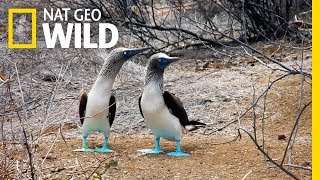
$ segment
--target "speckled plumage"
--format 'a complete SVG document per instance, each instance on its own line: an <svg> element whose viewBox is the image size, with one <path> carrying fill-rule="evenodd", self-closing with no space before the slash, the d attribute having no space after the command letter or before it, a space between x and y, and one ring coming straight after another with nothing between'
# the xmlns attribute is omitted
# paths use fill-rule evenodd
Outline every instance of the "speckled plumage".
<svg viewBox="0 0 320 180"><path fill-rule="evenodd" d="M127 48L118 48L116 49L115 49L108 54L104 63L100 71L99 76L102 76L106 78L112 78L114 79L122 66L123 65L125 61L120 61L118 60L123 58L123 54L121 53Z"/></svg>
<svg viewBox="0 0 320 180"><path fill-rule="evenodd" d="M164 68L160 68L160 58L165 57L169 57L163 53L157 53L150 57L147 64L147 68L145 80L145 85L143 93L141 99L141 108L146 122L151 129L153 133L156 137L162 137L166 139L174 141L180 139L185 132L184 127L181 126L178 118L172 115L170 111L165 104L163 96L163 82Z"/></svg>
<svg viewBox="0 0 320 180"><path fill-rule="evenodd" d="M110 125L108 115L109 117L109 101L111 96L111 92L115 78L120 69L125 62L123 55L123 52L128 49L124 48L118 48L111 51L107 56L98 76L93 86L88 95L88 99L86 109L86 113L83 126L83 132L84 136L88 136L89 131L96 131L104 133L104 137L108 137L110 133Z"/></svg>
<svg viewBox="0 0 320 180"><path fill-rule="evenodd" d="M158 59L161 55L163 53L159 53L150 57L148 62L146 66L147 66L147 68L144 85L146 86L147 85L151 82L157 82L157 84L161 85L161 89L163 89L162 84L163 86L163 79L164 69L158 68Z"/></svg>
<svg viewBox="0 0 320 180"><path fill-rule="evenodd" d="M81 99L79 109L80 118L83 123L82 129L83 137L83 148L74 151L79 151L92 152L87 146L86 140L90 132L95 131L103 133L105 138L105 142L102 148L95 150L98 152L111 152L113 151L107 148L108 139L110 132L110 128L114 119L116 110L115 97L111 95L111 92L115 78L120 69L125 62L130 58L136 54L141 52L147 49L147 48L136 49L118 48L113 50L108 54L95 82L87 96L84 94Z"/></svg>
<svg viewBox="0 0 320 180"><path fill-rule="evenodd" d="M189 121L187 114L185 110L182 105L181 101L174 95L167 91L163 92L163 79L164 69L171 63L178 59L174 57L170 57L163 53L158 53L152 56L151 56L147 65L147 70L145 80L145 85L144 90L142 95L139 99L139 106L141 114L152 131L155 137L156 141L156 149L148 149L140 150L140 152L147 153L161 153L162 151L160 147L160 139L161 137L171 141L176 141L177 145L176 151L168 153L169 155L176 156L189 156L188 154L181 151L180 146L180 141L184 134L189 130L195 130L198 125L204 126L206 124L194 121Z"/></svg>

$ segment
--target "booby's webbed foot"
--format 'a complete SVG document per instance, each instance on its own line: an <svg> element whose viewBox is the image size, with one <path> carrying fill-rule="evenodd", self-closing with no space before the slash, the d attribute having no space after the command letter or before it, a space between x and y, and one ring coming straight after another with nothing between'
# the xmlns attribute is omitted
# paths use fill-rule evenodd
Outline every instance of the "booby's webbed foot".
<svg viewBox="0 0 320 180"><path fill-rule="evenodd" d="M183 157L190 156L190 155L181 151L180 142L180 140L177 140L176 142L177 146L176 151L167 153L168 155L172 156Z"/></svg>
<svg viewBox="0 0 320 180"><path fill-rule="evenodd" d="M154 149L145 149L139 150L137 151L145 154L158 154L163 152L160 147L160 137L156 137L156 148Z"/></svg>
<svg viewBox="0 0 320 180"><path fill-rule="evenodd" d="M93 151L95 152L104 153L110 153L114 152L114 151L105 147L101 147L103 148L97 148Z"/></svg>
<svg viewBox="0 0 320 180"><path fill-rule="evenodd" d="M146 154L158 154L164 152L160 149L161 150L157 149L140 149L142 150L138 150L138 152Z"/></svg>
<svg viewBox="0 0 320 180"><path fill-rule="evenodd" d="M102 147L101 148L97 148L94 150L95 152L104 153L110 153L115 152L113 150L109 149L108 148L108 139L109 138L105 137L104 143Z"/></svg>
<svg viewBox="0 0 320 180"><path fill-rule="evenodd" d="M72 150L75 152L94 152L94 150L89 148L80 148L82 149L78 149Z"/></svg>
<svg viewBox="0 0 320 180"><path fill-rule="evenodd" d="M72 151L76 152L95 152L93 151L95 150L88 148L87 143L87 136L84 136L83 139L83 147L80 149L76 149Z"/></svg>
<svg viewBox="0 0 320 180"><path fill-rule="evenodd" d="M182 157L191 156L187 153L185 153L181 151L176 151L172 152L166 153L170 156Z"/></svg>

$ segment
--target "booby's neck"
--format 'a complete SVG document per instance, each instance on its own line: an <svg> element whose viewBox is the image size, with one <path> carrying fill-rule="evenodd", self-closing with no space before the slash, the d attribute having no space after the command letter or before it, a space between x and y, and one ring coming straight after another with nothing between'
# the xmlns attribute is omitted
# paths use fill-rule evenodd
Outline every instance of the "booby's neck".
<svg viewBox="0 0 320 180"><path fill-rule="evenodd" d="M147 72L145 80L145 87L152 84L153 85L159 86L160 90L163 91L163 78L164 70L160 69L148 69Z"/></svg>
<svg viewBox="0 0 320 180"><path fill-rule="evenodd" d="M107 79L106 77L102 76L99 75L96 80L92 87L90 92L95 93L93 94L98 94L108 97L110 94L114 83L114 79L110 78Z"/></svg>
<svg viewBox="0 0 320 180"><path fill-rule="evenodd" d="M104 63L101 70L100 71L99 76L105 77L107 79L112 79L114 80L120 69L124 63L125 62L124 60L120 60L115 58L111 55L109 54Z"/></svg>
<svg viewBox="0 0 320 180"><path fill-rule="evenodd" d="M116 76L118 73L121 67L124 63L124 61L116 59L111 56L108 56L105 61L101 70L92 88L93 89L102 93L103 92L107 93L110 92L113 86Z"/></svg>

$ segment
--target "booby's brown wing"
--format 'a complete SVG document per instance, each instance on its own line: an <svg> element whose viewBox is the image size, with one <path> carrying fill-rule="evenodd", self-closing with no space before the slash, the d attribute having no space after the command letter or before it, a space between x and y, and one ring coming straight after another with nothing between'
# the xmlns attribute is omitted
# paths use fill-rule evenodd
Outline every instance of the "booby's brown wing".
<svg viewBox="0 0 320 180"><path fill-rule="evenodd" d="M111 95L109 103L109 120L110 128L114 120L116 112L116 100L114 96L112 95Z"/></svg>
<svg viewBox="0 0 320 180"><path fill-rule="evenodd" d="M139 109L142 116L144 119L144 117L141 106L141 100L142 96L140 96L139 99Z"/></svg>
<svg viewBox="0 0 320 180"><path fill-rule="evenodd" d="M176 116L179 120L181 125L185 127L187 125L190 123L186 112L180 100L174 95L167 91L166 90L163 94L164 100L166 105L174 116Z"/></svg>
<svg viewBox="0 0 320 180"><path fill-rule="evenodd" d="M79 115L81 124L83 124L84 119L85 115L87 100L88 97L86 93L84 92L81 97L79 107Z"/></svg>

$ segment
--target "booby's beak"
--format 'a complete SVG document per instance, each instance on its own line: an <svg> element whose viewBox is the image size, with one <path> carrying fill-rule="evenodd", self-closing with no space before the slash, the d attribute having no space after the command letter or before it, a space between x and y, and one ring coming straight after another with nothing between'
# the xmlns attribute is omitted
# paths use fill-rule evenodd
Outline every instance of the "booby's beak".
<svg viewBox="0 0 320 180"><path fill-rule="evenodd" d="M169 64L177 61L181 59L178 57L169 57L169 56L165 58Z"/></svg>
<svg viewBox="0 0 320 180"><path fill-rule="evenodd" d="M145 51L146 50L151 49L148 47L145 47L141 48L129 49L129 51L133 51L131 52L137 54Z"/></svg>
<svg viewBox="0 0 320 180"><path fill-rule="evenodd" d="M179 57L172 57L166 56L168 57L162 57L161 60L161 64L166 65L164 66L168 66L170 64L179 60Z"/></svg>
<svg viewBox="0 0 320 180"><path fill-rule="evenodd" d="M129 49L125 51L125 59L127 60L136 55L137 54L141 53L151 48L147 47L142 47L144 48L139 48Z"/></svg>
<svg viewBox="0 0 320 180"><path fill-rule="evenodd" d="M179 60L179 59L178 57L174 57L164 56L166 57L161 57L159 63L159 67L163 69L164 69L170 64Z"/></svg>

